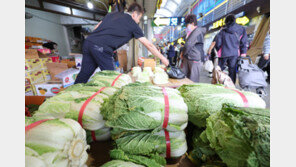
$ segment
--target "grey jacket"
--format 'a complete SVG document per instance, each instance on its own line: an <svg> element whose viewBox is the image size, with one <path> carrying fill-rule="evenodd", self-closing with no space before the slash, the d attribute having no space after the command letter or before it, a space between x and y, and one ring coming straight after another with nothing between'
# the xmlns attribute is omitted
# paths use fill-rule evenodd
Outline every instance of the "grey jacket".
<svg viewBox="0 0 296 167"><path fill-rule="evenodd" d="M263 53L266 54L270 54L270 36L268 32L267 34L264 41L263 48Z"/></svg>
<svg viewBox="0 0 296 167"><path fill-rule="evenodd" d="M186 42L184 47L183 56L189 60L196 61L200 61L204 55L203 44L204 46L204 36L206 32L206 28L202 27L197 27L197 28L193 30L189 36L185 41Z"/></svg>

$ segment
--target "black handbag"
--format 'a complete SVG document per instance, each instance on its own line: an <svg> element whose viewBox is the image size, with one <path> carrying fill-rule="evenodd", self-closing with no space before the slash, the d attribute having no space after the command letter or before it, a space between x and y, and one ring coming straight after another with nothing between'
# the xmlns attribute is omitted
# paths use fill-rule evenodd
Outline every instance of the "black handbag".
<svg viewBox="0 0 296 167"><path fill-rule="evenodd" d="M168 73L169 78L178 79L182 79L186 77L184 73L182 72L180 68L173 66L168 66L167 71L167 75Z"/></svg>

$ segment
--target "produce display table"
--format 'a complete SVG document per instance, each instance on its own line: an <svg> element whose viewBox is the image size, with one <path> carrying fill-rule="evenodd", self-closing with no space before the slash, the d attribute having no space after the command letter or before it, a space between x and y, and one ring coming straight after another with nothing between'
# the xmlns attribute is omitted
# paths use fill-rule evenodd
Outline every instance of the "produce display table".
<svg viewBox="0 0 296 167"><path fill-rule="evenodd" d="M181 79L173 79L169 78L169 83L165 84L154 84L152 80L151 78L151 80L154 85L163 87L167 87L176 88L182 86L184 84L193 84L194 82L187 78ZM136 78L132 76L131 72L128 73L128 74L132 79L133 82L137 81L136 80Z"/></svg>

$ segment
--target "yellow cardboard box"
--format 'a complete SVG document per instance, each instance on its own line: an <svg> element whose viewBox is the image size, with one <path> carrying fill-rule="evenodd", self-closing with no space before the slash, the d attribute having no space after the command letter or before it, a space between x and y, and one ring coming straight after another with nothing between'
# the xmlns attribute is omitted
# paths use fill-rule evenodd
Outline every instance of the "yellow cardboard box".
<svg viewBox="0 0 296 167"><path fill-rule="evenodd" d="M28 67L29 71L37 71L43 69L43 67L42 60L38 58L39 59L26 59L26 64Z"/></svg>
<svg viewBox="0 0 296 167"><path fill-rule="evenodd" d="M44 82L45 80L44 76L42 71L41 70L39 71L31 71L26 74L30 77L31 81L31 84L34 84Z"/></svg>
<svg viewBox="0 0 296 167"><path fill-rule="evenodd" d="M43 69L42 71L45 81L50 81L51 80L51 76L48 70L49 69Z"/></svg>
<svg viewBox="0 0 296 167"><path fill-rule="evenodd" d="M46 63L52 63L53 62L51 58L40 58L42 61L43 69L47 69Z"/></svg>

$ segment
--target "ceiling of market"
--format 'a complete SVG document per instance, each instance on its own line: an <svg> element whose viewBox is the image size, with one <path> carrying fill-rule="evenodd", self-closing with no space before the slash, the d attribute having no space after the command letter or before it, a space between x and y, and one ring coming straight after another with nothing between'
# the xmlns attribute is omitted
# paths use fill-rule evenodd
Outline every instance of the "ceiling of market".
<svg viewBox="0 0 296 167"><path fill-rule="evenodd" d="M181 17L192 4L195 0L188 0L184 1L180 0L162 0L162 5L161 3L160 9L157 9L155 14L154 17ZM154 27L154 30L155 34L160 34L170 28L169 26L162 26L160 27Z"/></svg>

